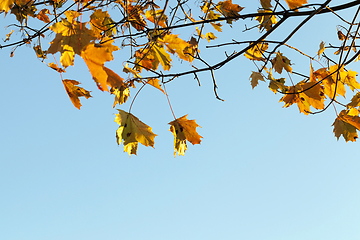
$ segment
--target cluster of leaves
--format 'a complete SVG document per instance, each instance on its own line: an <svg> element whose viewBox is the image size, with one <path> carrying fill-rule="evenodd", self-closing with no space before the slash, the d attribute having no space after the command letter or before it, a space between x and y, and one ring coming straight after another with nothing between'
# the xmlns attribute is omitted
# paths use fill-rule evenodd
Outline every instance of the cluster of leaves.
<svg viewBox="0 0 360 240"><path fill-rule="evenodd" d="M360 94L356 93L348 105L338 103L337 96L345 96L345 86L357 92L360 86L355 77L357 73L345 68L348 63L354 61L359 54L355 46L355 41L358 37L358 28L354 33L352 29L356 24L351 24L337 33L342 44L335 53L340 57L337 63L324 54L325 44L321 42L319 52L312 58L298 49L286 43L303 24L315 16L332 10L327 6L330 0L326 1L322 4L306 5L308 0L285 0L287 7L278 0L260 0L260 6L256 13L242 14L243 7L229 0L216 1L204 0L198 2L199 17L193 16L187 0L178 0L172 7L169 0L165 0L162 8L157 5L158 1L142 0L112 0L108 1L94 0L51 0L47 1L33 0L1 0L0 5L0 12L15 16L20 25L14 23L13 28L4 41L10 41L14 28L22 33L23 39L1 46L0 48L12 46L11 57L19 46L32 44L37 57L49 67L58 72L70 99L76 108L81 109L80 97L91 98L90 92L81 87L78 81L70 79L62 79L68 67L73 66L75 57L80 57L86 64L99 90L111 93L115 98L113 106L124 104L129 98L132 91L137 91L128 111L119 110L115 120L119 125L116 136L118 144L123 144L125 150L129 155L137 153L138 143L154 147L154 134L151 128L131 113L131 107L138 93L147 85L158 89L169 98L164 85L181 76L192 75L199 81L197 73L207 71L211 72L216 97L218 98L214 71L236 58L243 55L255 64L257 71L252 72L250 77L252 88L256 87L260 81L268 81L270 90L284 95L280 100L288 107L296 103L301 113L313 114L312 108L320 112L337 103L345 107L338 115L334 123L334 132L337 139L342 135L346 141L355 141L357 137L356 130L360 130L359 108L360 104ZM250 19L259 30L260 37L256 40L250 41L228 43L243 47L211 67L200 55L199 45L203 38L209 43L217 38L214 32L205 30L205 25L210 25L217 33L222 32L223 24L231 25L239 19ZM194 120L188 120L186 115L177 119L174 114L174 120L170 122L170 130L174 136L174 155L184 155L187 148L187 141L193 144L200 144L202 138L195 129L199 126ZM314 71L311 63L309 75L293 72L291 60L280 51L280 47L288 47L315 62L321 57L327 60L328 64ZM299 14L307 16L283 41L268 41L267 38L288 19ZM113 52L129 47L130 56L123 66L123 74L128 76L124 78L104 65L108 62L113 61ZM189 63L194 69L184 72L166 73L162 71L170 71L174 57ZM191 26L194 30L185 40L173 31ZM56 36L48 43L44 42L46 31L52 31ZM43 24L39 28L28 25L29 17ZM293 80L294 74L303 78L295 84ZM195 62L205 64L205 68L196 67ZM351 49L355 52L354 57L348 60ZM55 62L49 62L49 55L53 55ZM343 9L357 5L344 5ZM274 73L282 76L275 79ZM330 100L325 106L325 99ZM114 20L114 16L121 17Z"/></svg>

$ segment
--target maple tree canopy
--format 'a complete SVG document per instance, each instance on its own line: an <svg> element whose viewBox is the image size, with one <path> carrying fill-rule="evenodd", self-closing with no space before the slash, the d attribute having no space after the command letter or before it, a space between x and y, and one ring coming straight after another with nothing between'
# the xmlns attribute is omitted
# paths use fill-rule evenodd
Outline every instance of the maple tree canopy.
<svg viewBox="0 0 360 240"><path fill-rule="evenodd" d="M356 141L360 127L360 85L357 80L357 73L349 68L349 64L360 60L360 51L355 41L359 38L359 24L360 1L346 1L340 5L331 5L332 0L258 0L257 9L248 9L241 5L241 1L229 0L201 0L197 1L141 0L0 0L0 13L6 17L15 16L17 23L8 26L9 33L4 36L0 49L9 48L11 58L20 46L31 45L38 59L57 72L72 103L79 110L81 106L80 97L91 98L90 91L83 88L78 80L64 79L67 68L74 67L75 58L83 59L98 89L114 95L114 108L132 99L127 111L118 109L115 120L119 125L116 134L118 144L122 144L129 155L137 153L138 144L154 147L156 135L151 128L130 112L137 96L144 87L153 87L159 90L157 94L166 94L174 120L169 120L170 131L174 136L174 155L184 155L187 148L187 143L200 144L202 138L197 132L198 124L193 120L188 120L187 115L177 118L171 106L165 85L181 77L190 75L201 85L197 73L208 72L214 86L215 97L222 101L217 92L216 71L234 59L242 58L254 63L254 69L249 74L252 88L266 83L271 91L281 95L279 101L284 103L285 108L296 104L300 112L306 115L321 113L330 107L334 108L333 132L338 140L341 136L347 141ZM326 43L326 39L318 43L318 51L312 53L287 44L307 22L320 17L324 14L332 14L337 17L340 23L334 32L338 39L338 43ZM258 35L255 39L230 40L212 45L222 33L224 25L239 28L244 32L253 31ZM219 48L233 46L233 53L211 65L200 55L209 48ZM294 25L292 29L287 29L288 35L275 42L272 37L276 29L280 29L289 19L301 16L302 20ZM106 67L108 62L116 60L113 53L119 51L129 54L123 62L122 72ZM293 61L294 57L283 49L289 49L309 63L307 72L299 73ZM188 63L189 69L182 72L172 70L175 58ZM356 7L356 13L352 16L342 16L338 11ZM343 102L348 94L352 95L350 102Z"/></svg>

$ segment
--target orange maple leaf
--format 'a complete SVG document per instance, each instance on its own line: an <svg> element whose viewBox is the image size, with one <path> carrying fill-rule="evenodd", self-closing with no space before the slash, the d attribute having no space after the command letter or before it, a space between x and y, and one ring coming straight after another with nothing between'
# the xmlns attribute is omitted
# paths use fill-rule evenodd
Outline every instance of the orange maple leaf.
<svg viewBox="0 0 360 240"><path fill-rule="evenodd" d="M90 92L81 87L77 86L77 85L81 84L78 81L65 79L65 80L62 81L64 85L65 89L68 94L68 95L74 106L80 110L81 105L82 106L80 102L79 97L84 97L87 99L91 97Z"/></svg>
<svg viewBox="0 0 360 240"><path fill-rule="evenodd" d="M307 0L285 0L288 5L290 9L294 9L302 6L302 5L307 3ZM294 11L298 11L297 9Z"/></svg>
<svg viewBox="0 0 360 240"><path fill-rule="evenodd" d="M103 91L108 91L108 81L109 75L104 67L105 62L113 60L112 52L120 49L116 46L112 45L112 41L109 41L103 44L96 44L94 43L87 45L81 53L81 56L84 60L89 69L90 72L94 80L97 84L99 89Z"/></svg>
<svg viewBox="0 0 360 240"><path fill-rule="evenodd" d="M176 152L177 152L179 156L184 155L187 148L186 140L190 142L194 145L195 144L200 144L201 140L202 137L196 132L196 128L200 126L194 121L196 120L188 120L186 115L182 116L169 123L171 125L169 130L173 133L174 137L174 157L176 156Z"/></svg>

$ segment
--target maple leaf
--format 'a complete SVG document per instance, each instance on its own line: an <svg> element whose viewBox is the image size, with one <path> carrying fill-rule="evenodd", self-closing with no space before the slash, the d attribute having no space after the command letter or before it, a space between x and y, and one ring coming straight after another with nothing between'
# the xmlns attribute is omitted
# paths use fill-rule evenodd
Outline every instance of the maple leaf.
<svg viewBox="0 0 360 240"><path fill-rule="evenodd" d="M312 66L310 65L311 72L310 73L310 81L308 82L302 81L295 85L290 87L287 94L286 94L279 100L284 102L286 108L295 103L298 105L299 111L307 115L311 112L310 109L310 105L316 109L324 109L324 102L325 98L324 89L316 79L314 75Z"/></svg>
<svg viewBox="0 0 360 240"><path fill-rule="evenodd" d="M64 85L66 91L72 102L74 106L80 110L81 105L82 106L80 102L79 97L84 97L87 99L91 97L90 92L81 87L75 85L79 85L80 84L78 81L65 79L65 80L62 81Z"/></svg>
<svg viewBox="0 0 360 240"><path fill-rule="evenodd" d="M357 132L356 130L360 130L360 117L358 117L359 111L357 109L353 109L349 110L342 110L338 116L333 123L334 129L333 131L338 140L341 135L342 135L347 143L349 141L355 142L358 137Z"/></svg>
<svg viewBox="0 0 360 240"><path fill-rule="evenodd" d="M289 59L282 55L282 53L278 52L277 53L275 58L271 60L271 62L276 72L280 73L281 74L283 69L284 69L288 72L292 73L292 68L290 66L291 64Z"/></svg>
<svg viewBox="0 0 360 240"><path fill-rule="evenodd" d="M141 78L141 76L137 70L136 72L136 70L129 67L128 68L128 64L127 62L123 69L123 72L127 73L131 73L133 74L135 78Z"/></svg>
<svg viewBox="0 0 360 240"><path fill-rule="evenodd" d="M261 61L266 59L263 57L263 53L268 49L268 43L260 42L253 47L246 51L244 55L249 59L252 60ZM252 44L251 42L250 45Z"/></svg>
<svg viewBox="0 0 360 240"><path fill-rule="evenodd" d="M328 74L328 78L327 76L323 81L323 82L325 89L325 94L331 98L333 98L335 93L335 97L339 95L345 97L345 92L346 92L344 84L345 83L345 79L347 76L347 74L342 67L339 69L338 65L333 65L331 66L330 66L328 71L324 71L326 72L321 74L322 77L327 74Z"/></svg>
<svg viewBox="0 0 360 240"><path fill-rule="evenodd" d="M15 0L15 5L11 7L11 14L14 14L16 17L17 21L18 21L22 24L25 19L25 25L27 25L27 22L28 16L35 17L36 7L32 4L34 3L33 0Z"/></svg>
<svg viewBox="0 0 360 240"><path fill-rule="evenodd" d="M285 0L288 5L290 9L294 9L302 6L302 5L307 3L307 0ZM297 9L294 11L298 11Z"/></svg>
<svg viewBox="0 0 360 240"><path fill-rule="evenodd" d="M211 40L215 40L217 37L211 32L209 32L205 34L205 38L206 38L209 43L210 41Z"/></svg>
<svg viewBox="0 0 360 240"><path fill-rule="evenodd" d="M269 81L270 79L269 88L276 94L279 88L282 92L286 92L288 89L287 85L286 87L285 84L285 78L282 78L276 79L273 77L271 72L269 72L268 77Z"/></svg>
<svg viewBox="0 0 360 240"><path fill-rule="evenodd" d="M224 0L226 1L222 1L217 4L217 9L226 17L235 18L239 18L240 16L239 12L244 8L238 5L239 4L234 4L233 5L232 0ZM230 24L231 24L233 19L227 19L227 23Z"/></svg>
<svg viewBox="0 0 360 240"><path fill-rule="evenodd" d="M93 43L87 45L81 53L81 56L85 62L88 67L91 74L94 80L97 84L100 90L104 91L108 91L108 80L109 76L104 66L105 62L113 60L112 52L120 49L116 46L112 45L112 41L108 41L103 44L97 44Z"/></svg>
<svg viewBox="0 0 360 240"><path fill-rule="evenodd" d="M348 69L347 74L344 81L345 81L345 84L347 84L353 92L356 89L360 89L360 84L357 82L355 77L357 76L357 72L350 70L349 71Z"/></svg>
<svg viewBox="0 0 360 240"><path fill-rule="evenodd" d="M115 23L110 17L110 16L107 11L103 11L99 9L95 11L94 11L90 17L90 21L91 29L93 33L96 37L100 39L105 36L112 36L117 33L116 32ZM103 33L104 35L101 34Z"/></svg>
<svg viewBox="0 0 360 240"><path fill-rule="evenodd" d="M263 9L270 9L272 7L271 2L271 0L260 0L261 4Z"/></svg>
<svg viewBox="0 0 360 240"><path fill-rule="evenodd" d="M259 21L260 25L259 24L259 29L260 33L263 29L266 29L268 32L272 27L273 25L277 23L277 19L275 15L265 15L263 16L258 16L254 19L258 21ZM258 13L271 13L274 11L266 9L264 10L258 10Z"/></svg>
<svg viewBox="0 0 360 240"><path fill-rule="evenodd" d="M113 108L118 104L120 105L126 102L130 95L129 87L125 86L121 86L118 88L113 88L109 91L114 95L115 95L115 99L114 101Z"/></svg>
<svg viewBox="0 0 360 240"><path fill-rule="evenodd" d="M161 87L158 79L152 78L150 79L146 82L146 83L158 89L165 94L165 92Z"/></svg>
<svg viewBox="0 0 360 240"><path fill-rule="evenodd" d="M117 131L116 135L118 144L124 144L124 151L128 152L130 157L132 153L136 155L137 151L138 142L145 146L149 146L154 147L154 139L156 135L152 131L151 127L142 122L136 117L130 113L126 112L122 110L118 109L119 113L120 114L116 114L115 122L120 125Z"/></svg>
<svg viewBox="0 0 360 240"><path fill-rule="evenodd" d="M47 58L46 56L47 52L42 50L40 45L36 45L38 46L34 46L33 48L38 58L46 59Z"/></svg>
<svg viewBox="0 0 360 240"><path fill-rule="evenodd" d="M255 72L253 71L250 77L251 81L251 85L253 89L258 85L258 81L260 80L265 82L264 78L260 72Z"/></svg>
<svg viewBox="0 0 360 240"><path fill-rule="evenodd" d="M137 30L140 31L144 30L146 23L144 20L143 16L140 14L143 14L143 10L140 6L136 5L134 6L130 5L126 5L128 6L123 8L126 10L127 10L128 17L127 15L128 20L133 27Z"/></svg>
<svg viewBox="0 0 360 240"><path fill-rule="evenodd" d="M7 14L9 10L10 10L13 5L15 1L16 0L1 0L0 3L0 12L3 12L4 10L5 14Z"/></svg>
<svg viewBox="0 0 360 240"><path fill-rule="evenodd" d="M165 28L167 27L166 23L167 21L167 17L164 12L163 10L156 10L152 9L145 12L145 17L150 21L155 24L157 24L162 27Z"/></svg>
<svg viewBox="0 0 360 240"><path fill-rule="evenodd" d="M347 103L347 108L354 108L360 106L360 93L356 93L352 98L350 103L348 105Z"/></svg>
<svg viewBox="0 0 360 240"><path fill-rule="evenodd" d="M80 23L74 19L79 16L79 13L74 11L66 11L65 14L67 19L62 19L61 21L54 24L49 28L57 34L51 43L51 45L47 51L48 53L53 54L60 52L61 54L60 62L64 68L74 64L74 60L75 54L80 55L82 50L93 40L95 39L91 30L90 30L85 27L86 23Z"/></svg>
<svg viewBox="0 0 360 240"><path fill-rule="evenodd" d="M187 61L191 61L192 59L192 57L187 54L184 53L184 51L188 46L189 48L189 43L185 41L178 37L178 35L170 34L168 34L163 37L164 38L160 38L159 37L158 42L166 46L167 51L173 54L176 53L178 56L180 58Z"/></svg>
<svg viewBox="0 0 360 240"><path fill-rule="evenodd" d="M186 115L182 116L169 123L171 125L169 130L173 133L174 137L174 157L176 156L176 152L177 152L179 156L184 155L186 150L187 150L187 145L186 141L187 141L191 142L194 146L194 144L200 144L201 140L202 137L196 132L196 128L200 126L194 121L196 120L188 120Z"/></svg>
<svg viewBox="0 0 360 240"><path fill-rule="evenodd" d="M46 15L51 13L50 12L48 9L42 9L36 16L38 19L46 23L50 23L50 20L48 16Z"/></svg>

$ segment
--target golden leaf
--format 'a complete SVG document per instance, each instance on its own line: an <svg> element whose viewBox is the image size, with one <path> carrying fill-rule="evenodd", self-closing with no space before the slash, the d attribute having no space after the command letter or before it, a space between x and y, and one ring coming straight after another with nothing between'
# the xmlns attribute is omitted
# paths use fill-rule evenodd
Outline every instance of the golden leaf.
<svg viewBox="0 0 360 240"><path fill-rule="evenodd" d="M207 40L209 43L210 41L211 40L215 40L217 38L212 32L208 32L208 34L207 32L205 36Z"/></svg>
<svg viewBox="0 0 360 240"><path fill-rule="evenodd" d="M118 104L120 105L126 102L127 100L130 96L129 87L125 86L121 86L118 88L113 88L111 89L111 93L115 95L115 99L114 101L113 108Z"/></svg>
<svg viewBox="0 0 360 240"><path fill-rule="evenodd" d="M87 99L91 97L90 92L81 87L75 85L81 84L78 81L65 79L64 81L63 79L63 83L67 93L74 106L80 110L81 105L82 106L80 102L79 97L84 97Z"/></svg>
<svg viewBox="0 0 360 240"><path fill-rule="evenodd" d="M192 61L192 57L187 54L184 53L184 51L188 46L189 48L189 43L185 41L178 37L178 35L171 34L167 34L167 35L160 39L159 37L158 42L166 46L167 51L173 54L176 53L178 56L180 58L187 61Z"/></svg>
<svg viewBox="0 0 360 240"><path fill-rule="evenodd" d="M109 78L108 74L104 68L104 64L105 62L113 60L112 52L120 49L116 46L112 45L112 41L109 41L103 44L94 44L94 43L87 45L81 53L81 56L84 60L89 69L90 72L94 80L97 84L100 90L108 91L107 83Z"/></svg>
<svg viewBox="0 0 360 240"><path fill-rule="evenodd" d="M295 103L297 103L300 112L304 113L307 116L310 112L310 105L316 109L324 109L324 100L325 96L324 93L323 88L318 82L310 81L308 82L302 81L295 85L296 86L291 86L287 92L280 100L285 103L284 107L288 107Z"/></svg>
<svg viewBox="0 0 360 240"><path fill-rule="evenodd" d="M268 43L261 42L257 44L256 45L245 52L245 56L249 59L258 61L265 60L264 56L263 58L263 54L268 48ZM251 42L250 45L252 44Z"/></svg>
<svg viewBox="0 0 360 240"><path fill-rule="evenodd" d="M359 112L358 110L352 111L353 109L349 110L342 110L338 116L333 123L334 129L333 131L338 140L341 134L344 138L346 142L349 141L355 142L358 137L357 132L356 130L360 130L360 117L358 117Z"/></svg>
<svg viewBox="0 0 360 240"><path fill-rule="evenodd" d="M136 155L137 151L137 143L139 142L145 146L149 146L154 147L154 139L156 135L152 131L151 127L142 122L136 117L130 113L118 109L119 113L120 114L116 114L115 122L119 124L120 126L117 131L116 135L119 146L122 143L124 146L124 151L128 152L130 157L132 153Z"/></svg>
<svg viewBox="0 0 360 240"><path fill-rule="evenodd" d="M173 134L174 136L174 156L176 156L176 152L177 152L179 156L184 155L187 148L186 140L190 142L194 145L195 144L200 144L201 140L202 137L196 132L196 128L200 126L194 121L196 120L189 120L187 119L187 115L184 116L179 118L178 118L168 124L172 125L170 126L170 130Z"/></svg>
<svg viewBox="0 0 360 240"><path fill-rule="evenodd" d="M345 78L345 84L347 84L353 92L356 89L360 89L360 84L357 82L355 77L357 76L357 72L350 70L349 71L348 69L347 74Z"/></svg>
<svg viewBox="0 0 360 240"><path fill-rule="evenodd" d="M164 93L165 94L164 90L161 88L160 84L158 79L152 78L148 80L147 83L148 84L158 89Z"/></svg>
<svg viewBox="0 0 360 240"><path fill-rule="evenodd" d="M6 15L7 13L11 8L13 5L15 1L16 0L1 0L0 3L0 12L6 11L5 12Z"/></svg>
<svg viewBox="0 0 360 240"><path fill-rule="evenodd" d="M155 24L157 24L162 27L165 28L167 27L166 23L167 21L167 17L164 12L163 10L156 10L150 9L152 10L146 11L145 16L148 20Z"/></svg>
<svg viewBox="0 0 360 240"><path fill-rule="evenodd" d="M64 68L74 64L74 58L75 54L81 55L81 50L91 43L89 42L95 39L95 38L90 30L85 27L86 23L80 23L74 19L80 14L74 11L66 11L65 14L68 19L62 19L61 21L54 24L49 28L56 33L56 37L52 40L51 45L47 51L48 53L53 54L60 52L61 56L60 61Z"/></svg>
<svg viewBox="0 0 360 240"><path fill-rule="evenodd" d="M266 29L268 32L272 27L272 26L276 24L277 23L277 19L275 15L266 15L262 16L258 16L254 19L258 21L259 21L260 25L259 26L259 31L263 31L261 30ZM274 11L265 9L266 10L258 10L258 13L271 13Z"/></svg>
<svg viewBox="0 0 360 240"><path fill-rule="evenodd" d="M285 0L288 5L290 9L294 9L302 6L302 5L307 3L307 0ZM298 11L297 9L294 11Z"/></svg>
<svg viewBox="0 0 360 240"><path fill-rule="evenodd" d="M99 9L92 13L90 17L90 21L91 29L96 37L100 39L101 38L105 35L106 36L112 36L117 33L116 32L115 23L110 17L110 16L107 11L103 11ZM101 34L104 33L104 35Z"/></svg>

